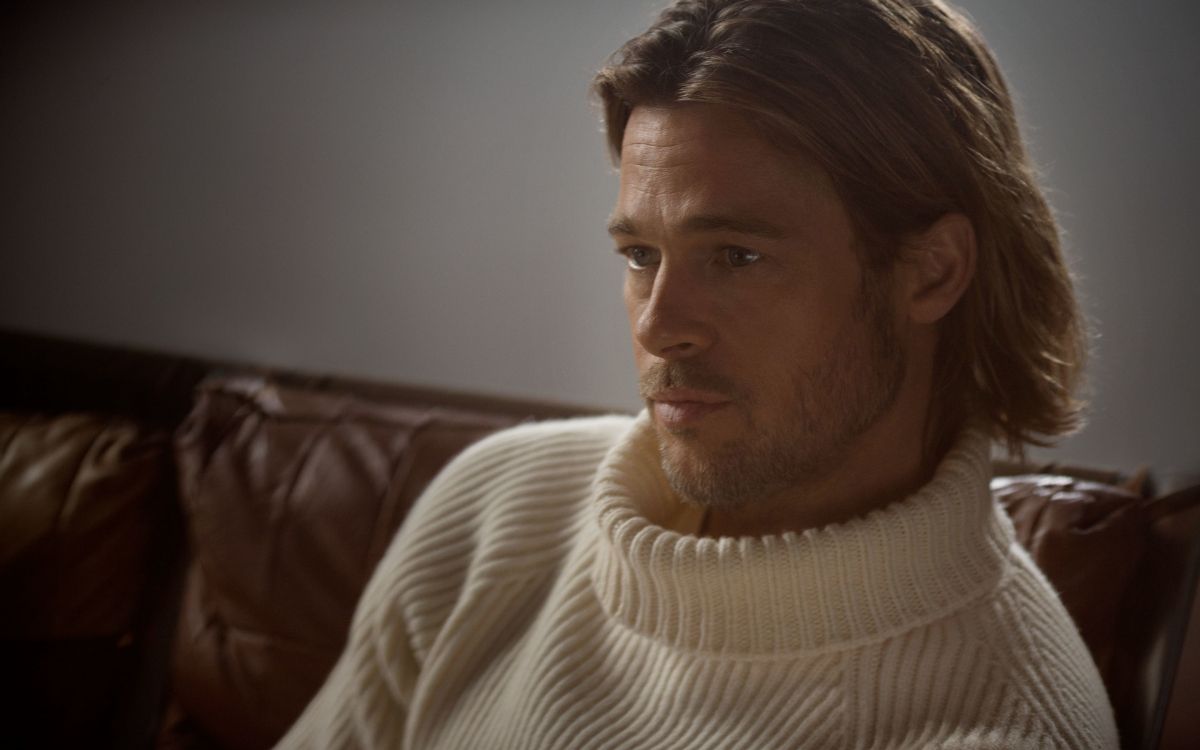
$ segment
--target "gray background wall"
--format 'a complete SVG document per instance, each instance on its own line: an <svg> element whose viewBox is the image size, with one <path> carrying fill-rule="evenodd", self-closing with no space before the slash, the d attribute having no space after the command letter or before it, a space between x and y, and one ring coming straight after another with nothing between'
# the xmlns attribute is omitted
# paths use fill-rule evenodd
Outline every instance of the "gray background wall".
<svg viewBox="0 0 1200 750"><path fill-rule="evenodd" d="M438 386L625 408L637 407L632 361L619 294L621 270L602 229L616 186L586 90L592 72L623 39L645 27L658 4L647 0L474 2L205 2L20 3L3 7L0 52L0 326L169 350ZM1070 256L1097 333L1091 425L1053 455L1126 468L1148 461L1170 476L1200 473L1196 425L1200 416L1199 249L1196 242L1200 117L1200 5L1186 0L1133 3L1098 0L962 0L993 45L1019 97L1023 122L1065 229Z"/></svg>

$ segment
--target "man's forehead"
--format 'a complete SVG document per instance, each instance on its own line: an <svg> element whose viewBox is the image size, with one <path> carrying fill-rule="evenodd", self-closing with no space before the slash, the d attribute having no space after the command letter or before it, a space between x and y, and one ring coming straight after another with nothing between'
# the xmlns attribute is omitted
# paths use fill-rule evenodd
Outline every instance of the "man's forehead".
<svg viewBox="0 0 1200 750"><path fill-rule="evenodd" d="M619 168L624 172L630 168L653 169L678 165L681 160L703 154L702 167L718 168L724 164L756 163L773 171L783 170L810 181L832 184L827 172L818 161L797 146L785 146L749 117L733 107L706 103L679 103L670 105L643 105L632 109L623 134Z"/></svg>
<svg viewBox="0 0 1200 750"><path fill-rule="evenodd" d="M622 147L622 162L630 149L640 155L661 154L661 158L669 158L670 153L686 146L728 146L735 142L744 142L745 146L757 148L767 145L767 141L748 119L732 108L713 104L679 103L670 105L638 106L631 113L624 132Z"/></svg>
<svg viewBox="0 0 1200 750"><path fill-rule="evenodd" d="M664 201L674 209L670 218L682 228L697 231L731 229L767 237L780 235L783 215L800 212L813 203L825 203L838 196L826 171L798 151L785 150L768 140L750 120L733 108L716 105L688 103L663 107L638 107L632 111L623 141L620 194L609 228L613 233L632 234L641 213L657 214Z"/></svg>

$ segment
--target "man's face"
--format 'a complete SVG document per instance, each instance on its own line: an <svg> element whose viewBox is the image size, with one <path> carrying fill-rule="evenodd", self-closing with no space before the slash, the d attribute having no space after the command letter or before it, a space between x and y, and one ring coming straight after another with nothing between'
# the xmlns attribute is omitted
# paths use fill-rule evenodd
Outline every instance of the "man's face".
<svg viewBox="0 0 1200 750"><path fill-rule="evenodd" d="M661 108L635 108L624 135L618 199L610 231L629 264L624 290L643 396L650 409L666 475L683 498L722 509L736 509L816 481L836 469L850 447L894 403L906 366L894 329L889 275L864 281L850 218L824 170L769 143L751 124L729 108L690 104Z"/></svg>

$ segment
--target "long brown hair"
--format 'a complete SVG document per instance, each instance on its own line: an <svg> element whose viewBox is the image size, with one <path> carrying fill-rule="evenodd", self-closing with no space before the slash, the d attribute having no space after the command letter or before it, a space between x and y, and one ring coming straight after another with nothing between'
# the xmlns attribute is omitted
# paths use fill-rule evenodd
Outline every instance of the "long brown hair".
<svg viewBox="0 0 1200 750"><path fill-rule="evenodd" d="M1075 398L1087 352L1086 335L1052 213L1043 196L1020 137L1010 94L994 59L970 21L939 0L680 0L665 10L647 31L626 43L595 78L594 88L602 103L610 148L618 161L625 127L634 107L689 101L736 107L782 147L800 149L827 169L855 224L867 274L887 274L909 239L947 212L961 212L971 220L978 242L975 278L955 309L943 320L935 372L936 441L941 443L968 418L982 415L1011 453L1020 454L1025 443L1041 445L1080 426L1082 403Z"/></svg>

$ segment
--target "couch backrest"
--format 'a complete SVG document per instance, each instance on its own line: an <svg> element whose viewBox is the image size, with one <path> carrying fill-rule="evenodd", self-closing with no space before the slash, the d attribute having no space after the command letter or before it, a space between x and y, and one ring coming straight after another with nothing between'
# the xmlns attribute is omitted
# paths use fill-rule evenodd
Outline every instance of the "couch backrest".
<svg viewBox="0 0 1200 750"><path fill-rule="evenodd" d="M141 689L137 682L140 662L151 653L155 634L169 636L170 624L158 622L158 615L169 607L169 564L181 540L170 450L171 433L124 418L91 413L43 414L0 412L0 615L0 645L5 712L2 733L7 747L121 746L136 730L128 706Z"/></svg>
<svg viewBox="0 0 1200 750"><path fill-rule="evenodd" d="M450 458L482 436L517 422L519 418L413 405L389 405L349 395L283 387L260 379L233 378L210 381L199 388L193 412L177 432L176 451L182 503L186 513L193 552L174 651L173 688L178 705L208 733L226 747L267 747L279 738L317 690L342 649L359 594L417 496Z"/></svg>

